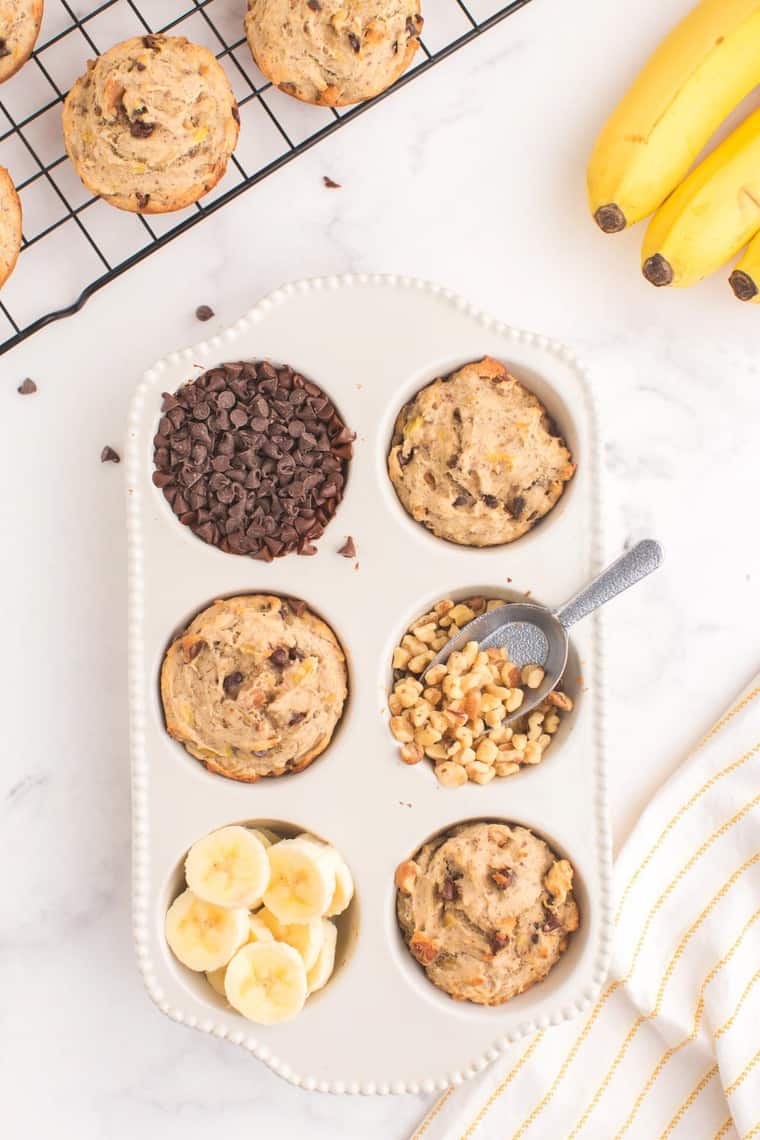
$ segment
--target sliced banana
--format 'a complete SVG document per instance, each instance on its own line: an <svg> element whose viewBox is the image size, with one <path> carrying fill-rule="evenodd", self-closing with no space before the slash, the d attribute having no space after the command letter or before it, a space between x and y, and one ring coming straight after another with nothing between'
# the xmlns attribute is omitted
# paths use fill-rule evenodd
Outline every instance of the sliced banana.
<svg viewBox="0 0 760 1140"><path fill-rule="evenodd" d="M185 872L188 885L197 896L219 906L234 907L251 907L261 899L269 884L269 863L266 844L249 828L233 825L218 830L197 841L190 849L185 864Z"/></svg>
<svg viewBox="0 0 760 1140"><path fill-rule="evenodd" d="M286 924L307 922L311 919L322 917L330 904L336 889L336 878L334 864L327 849L315 843L293 839L280 842L267 849L271 874L269 886L264 895L264 903L280 922Z"/></svg>
<svg viewBox="0 0 760 1140"><path fill-rule="evenodd" d="M223 908L200 898L188 889L176 898L167 912L165 923L165 936L170 948L177 959L190 969L197 971L213 971L227 964L235 953L247 940L250 931L249 914L246 908Z"/></svg>
<svg viewBox="0 0 760 1140"><path fill-rule="evenodd" d="M225 979L227 967L226 965L212 971L207 971L206 976L207 980L215 992L226 999L225 984Z"/></svg>
<svg viewBox="0 0 760 1140"><path fill-rule="evenodd" d="M303 1007L307 994L306 970L300 955L294 948L284 943L272 941L251 943L238 951L227 968L225 980L226 997L230 1004L248 1019L259 1024L269 1025L289 1020L298 1014Z"/></svg>
<svg viewBox="0 0 760 1140"><path fill-rule="evenodd" d="M298 841L308 843L318 847L329 854L334 863L336 883L334 894L325 913L326 917L333 917L342 913L349 905L354 893L354 885L351 871L342 857L334 847L324 843L309 833L303 833L297 837Z"/></svg>
<svg viewBox="0 0 760 1140"><path fill-rule="evenodd" d="M290 924L281 923L271 911L264 907L255 916L265 927L271 938L288 944L298 951L302 958L307 972L313 967L321 951L324 935L322 919L316 918L304 923Z"/></svg>
<svg viewBox="0 0 760 1140"><path fill-rule="evenodd" d="M250 915L249 924L249 932L248 943L274 941L274 935L267 925L263 922L258 914ZM226 997L225 986L225 979L227 964L215 970L206 972L207 980L215 991L223 997Z"/></svg>
<svg viewBox="0 0 760 1140"><path fill-rule="evenodd" d="M337 938L337 929L334 923L326 919L321 919L322 931L322 945L316 960L312 967L307 971L307 983L308 995L322 988L329 979L334 970Z"/></svg>
<svg viewBox="0 0 760 1140"><path fill-rule="evenodd" d="M268 847L280 840L280 836L270 829L261 827L255 828L249 827L248 830L260 840L265 847Z"/></svg>

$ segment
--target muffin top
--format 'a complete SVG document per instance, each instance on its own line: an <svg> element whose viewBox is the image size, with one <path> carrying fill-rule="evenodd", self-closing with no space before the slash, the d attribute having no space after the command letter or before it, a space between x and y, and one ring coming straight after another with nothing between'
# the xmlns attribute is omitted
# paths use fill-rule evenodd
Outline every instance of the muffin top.
<svg viewBox="0 0 760 1140"><path fill-rule="evenodd" d="M66 99L63 115L66 149L82 181L92 191L119 208L148 214L184 208L213 188L223 174L238 137L239 119L236 102L224 71L211 52L182 38L147 35L120 42L88 65L88 72L77 80Z"/></svg>
<svg viewBox="0 0 760 1140"><path fill-rule="evenodd" d="M298 601L263 595L249 595L218 601L195 617L185 632L167 649L161 673L161 691L167 731L212 771L245 782L302 770L327 747L342 712L347 693L347 675L344 654L332 630Z"/></svg>
<svg viewBox="0 0 760 1140"><path fill-rule="evenodd" d="M40 29L43 12L43 0L0 0L0 82L7 80L24 64L33 51Z"/></svg>
<svg viewBox="0 0 760 1140"><path fill-rule="evenodd" d="M387 88L408 66L418 46L418 36L423 25L419 0L249 0L246 28L249 45L259 68L276 86L304 101L331 106L351 104L370 98Z"/></svg>
<svg viewBox="0 0 760 1140"><path fill-rule="evenodd" d="M568 934L578 928L578 910L572 891L573 870L568 862L557 858L544 841L524 827L486 822L459 825L423 845L413 859L401 865L396 872L398 920L410 949L433 983L454 998L489 1005L501 1004L545 977L566 949Z"/></svg>
<svg viewBox="0 0 760 1140"><path fill-rule="evenodd" d="M20 250L22 237L22 217L20 201L9 172L0 166L0 286L4 283L13 271Z"/></svg>
<svg viewBox="0 0 760 1140"><path fill-rule="evenodd" d="M558 501L575 470L570 454L539 400L494 359L486 357L426 386L402 409L396 421L388 463L389 475L400 501L409 514L439 537L462 545L482 547L512 542L531 529Z"/></svg>

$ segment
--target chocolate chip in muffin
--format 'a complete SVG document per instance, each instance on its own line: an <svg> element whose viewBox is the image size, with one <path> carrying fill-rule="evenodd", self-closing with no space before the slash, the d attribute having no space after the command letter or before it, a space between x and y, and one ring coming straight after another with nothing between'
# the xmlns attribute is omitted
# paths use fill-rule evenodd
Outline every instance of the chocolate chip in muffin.
<svg viewBox="0 0 760 1140"><path fill-rule="evenodd" d="M282 646L278 646L270 655L270 659L277 667L281 668L289 663L290 657L288 649Z"/></svg>
<svg viewBox="0 0 760 1140"><path fill-rule="evenodd" d="M234 671L226 676L223 681L223 688L225 693L231 697L235 698L244 679L243 674L239 671Z"/></svg>
<svg viewBox="0 0 760 1140"><path fill-rule="evenodd" d="M11 53L10 49L8 48L6 40L4 38L0 38L0 58L4 58L10 55Z"/></svg>
<svg viewBox="0 0 760 1140"><path fill-rule="evenodd" d="M164 394L162 414L154 441L154 484L162 490L177 517L204 541L230 552L268 561L295 551L306 556L316 554L314 540L320 538L343 496L354 436L322 389L287 366L276 367L266 362L231 362L212 369L172 394Z"/></svg>
<svg viewBox="0 0 760 1140"><path fill-rule="evenodd" d="M147 138L151 136L155 128L155 124L137 119L130 124L130 133L133 138Z"/></svg>

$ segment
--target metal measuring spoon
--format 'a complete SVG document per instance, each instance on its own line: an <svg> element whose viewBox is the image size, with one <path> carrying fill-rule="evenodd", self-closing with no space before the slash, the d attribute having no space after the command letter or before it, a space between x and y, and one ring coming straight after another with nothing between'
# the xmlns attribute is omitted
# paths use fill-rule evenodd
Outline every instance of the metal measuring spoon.
<svg viewBox="0 0 760 1140"><path fill-rule="evenodd" d="M481 650L496 646L505 649L511 662L520 667L533 664L544 667L545 677L538 688L525 691L525 698L519 709L505 718L504 724L524 715L539 705L558 684L566 667L568 652L568 628L650 574L662 564L663 549L655 540L643 540L619 557L563 606L555 610L533 603L511 603L481 615L464 626L435 656L422 675L421 681L433 666L445 662L453 651L462 649L468 642L477 641Z"/></svg>

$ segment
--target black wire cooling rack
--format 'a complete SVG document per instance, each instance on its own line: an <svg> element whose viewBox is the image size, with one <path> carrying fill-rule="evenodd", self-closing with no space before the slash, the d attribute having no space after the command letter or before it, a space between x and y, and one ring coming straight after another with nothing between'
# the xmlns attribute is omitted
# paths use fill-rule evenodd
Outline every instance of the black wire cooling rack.
<svg viewBox="0 0 760 1140"><path fill-rule="evenodd" d="M96 290L211 213L521 7L530 0L428 0L423 6L425 25L419 60L395 85L374 100L346 110L305 106L274 88L255 67L243 33L244 0L102 0L98 4L81 0L47 0L42 28L34 58L0 88L0 165L8 167L22 200L24 241L16 269L0 293L0 355L51 321L76 313ZM200 204L172 214L143 216L118 211L88 193L64 153L60 105L73 82L85 69L85 62L124 38L149 32L182 35L209 48L224 64L241 108L240 138L224 179Z"/></svg>

